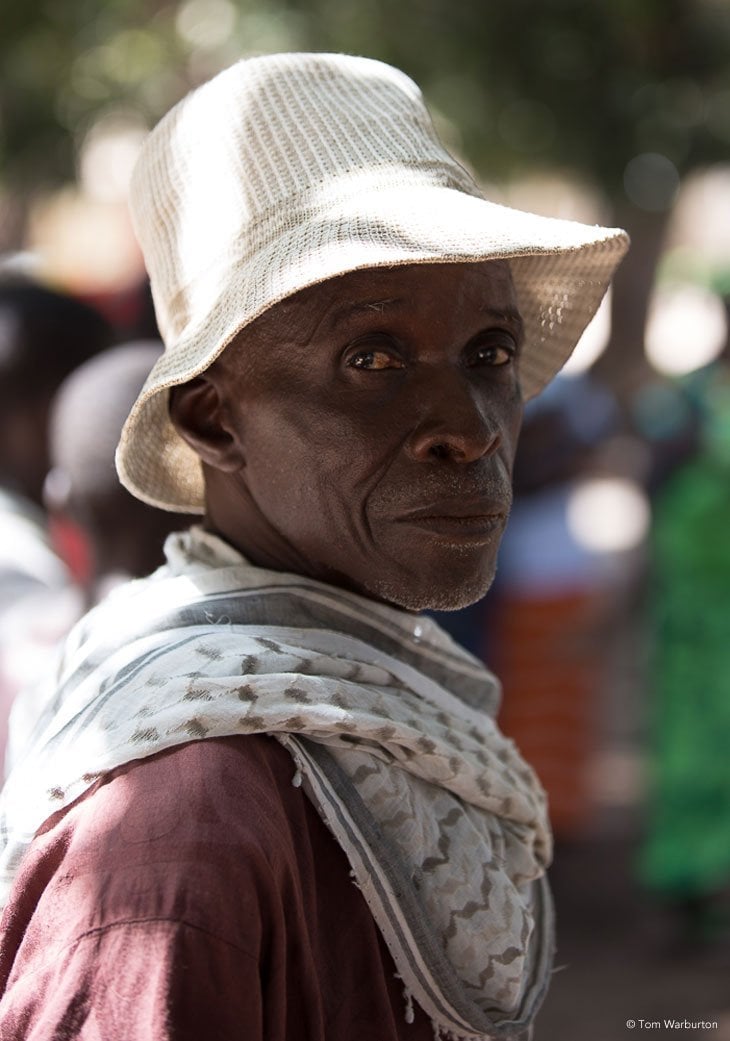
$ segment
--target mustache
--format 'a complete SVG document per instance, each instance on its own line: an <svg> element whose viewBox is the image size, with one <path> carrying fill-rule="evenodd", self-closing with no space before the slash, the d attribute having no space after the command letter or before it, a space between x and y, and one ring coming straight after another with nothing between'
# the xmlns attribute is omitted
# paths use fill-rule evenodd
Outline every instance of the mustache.
<svg viewBox="0 0 730 1041"><path fill-rule="evenodd" d="M500 511L508 513L511 507L513 498L511 475L502 467L491 462L489 466L479 466L436 471L426 471L421 474L410 474L400 482L389 481L386 487L380 486L375 490L369 504L380 512L395 513L421 509L432 503L442 503L446 501L486 501L499 507Z"/></svg>

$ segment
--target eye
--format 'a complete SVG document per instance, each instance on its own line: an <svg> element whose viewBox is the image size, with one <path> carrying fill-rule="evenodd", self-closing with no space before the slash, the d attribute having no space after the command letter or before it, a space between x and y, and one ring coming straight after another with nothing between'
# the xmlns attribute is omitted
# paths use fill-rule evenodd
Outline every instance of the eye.
<svg viewBox="0 0 730 1041"><path fill-rule="evenodd" d="M347 360L347 367L370 371L379 371L389 369L401 369L405 367L402 359L396 353L380 348L363 348L352 353Z"/></svg>
<svg viewBox="0 0 730 1041"><path fill-rule="evenodd" d="M469 355L469 362L470 366L500 367L505 366L514 361L517 351L517 344L510 335L506 334L489 343L483 344L475 348Z"/></svg>

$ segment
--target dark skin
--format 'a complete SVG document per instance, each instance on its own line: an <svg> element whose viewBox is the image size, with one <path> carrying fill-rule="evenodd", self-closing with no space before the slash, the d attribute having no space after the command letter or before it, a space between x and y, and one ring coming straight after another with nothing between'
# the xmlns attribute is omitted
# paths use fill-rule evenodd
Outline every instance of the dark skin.
<svg viewBox="0 0 730 1041"><path fill-rule="evenodd" d="M472 264L430 264L353 272L310 288L278 304L246 328L201 376L172 391L170 409L174 425L202 459L206 486L206 527L226 539L257 566L300 574L411 610L460 608L482 597L493 580L498 546L511 504L511 473L522 413L518 366L522 329L508 263L492 261Z"/></svg>

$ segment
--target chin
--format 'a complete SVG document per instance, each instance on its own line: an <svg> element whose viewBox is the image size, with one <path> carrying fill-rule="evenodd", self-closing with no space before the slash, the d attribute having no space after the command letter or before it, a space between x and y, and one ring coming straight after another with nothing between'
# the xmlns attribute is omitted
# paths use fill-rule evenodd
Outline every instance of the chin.
<svg viewBox="0 0 730 1041"><path fill-rule="evenodd" d="M452 574L447 581L443 581L434 576L430 582L424 574L399 581L377 583L364 590L366 594L399 608L414 612L429 610L440 611L456 611L474 604L485 596L493 582L496 568L492 566L487 572L471 572L460 581L456 581L456 576Z"/></svg>

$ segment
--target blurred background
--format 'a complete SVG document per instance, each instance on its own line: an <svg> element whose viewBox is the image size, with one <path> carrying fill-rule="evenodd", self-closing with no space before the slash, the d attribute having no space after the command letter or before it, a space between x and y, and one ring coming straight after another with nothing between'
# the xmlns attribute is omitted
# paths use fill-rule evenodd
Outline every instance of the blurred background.
<svg viewBox="0 0 730 1041"><path fill-rule="evenodd" d="M609 296L562 377L528 409L516 471L516 500L494 589L480 606L439 619L501 676L504 688L503 726L537 768L551 798L557 845L553 879L559 920L557 974L536 1030L536 1041L616 1041L629 1033L626 1021L688 1020L682 1036L730 1041L730 75L730 2L726 0L490 0L368 0L38 0L5 6L0 34L0 287L36 283L93 309L104 324L87 355L130 340L155 356L157 334L142 262L125 210L128 178L146 131L186 92L242 56L292 49L345 51L383 59L404 69L422 86L444 142L472 168L489 198L543 214L626 227L634 243ZM32 574L34 593L81 588L71 606L55 607L43 632L30 634L31 645L48 644L97 595L111 572L133 574L143 565L118 557L105 569L96 529L70 508L72 465L59 447L44 461L55 470L42 495L0 451L0 481L55 559ZM0 645L19 651L18 633L38 611L17 615L18 577L0 584ZM17 300L0 301L0 362L20 335ZM0 663L0 695L8 704L20 681L11 662ZM53 396L49 390L33 430L53 435ZM8 367L0 372L0 399L16 402L17 394ZM143 376L107 378L133 396ZM51 332L46 348L62 354L64 339ZM1 435L6 446L21 436L8 427Z"/></svg>

